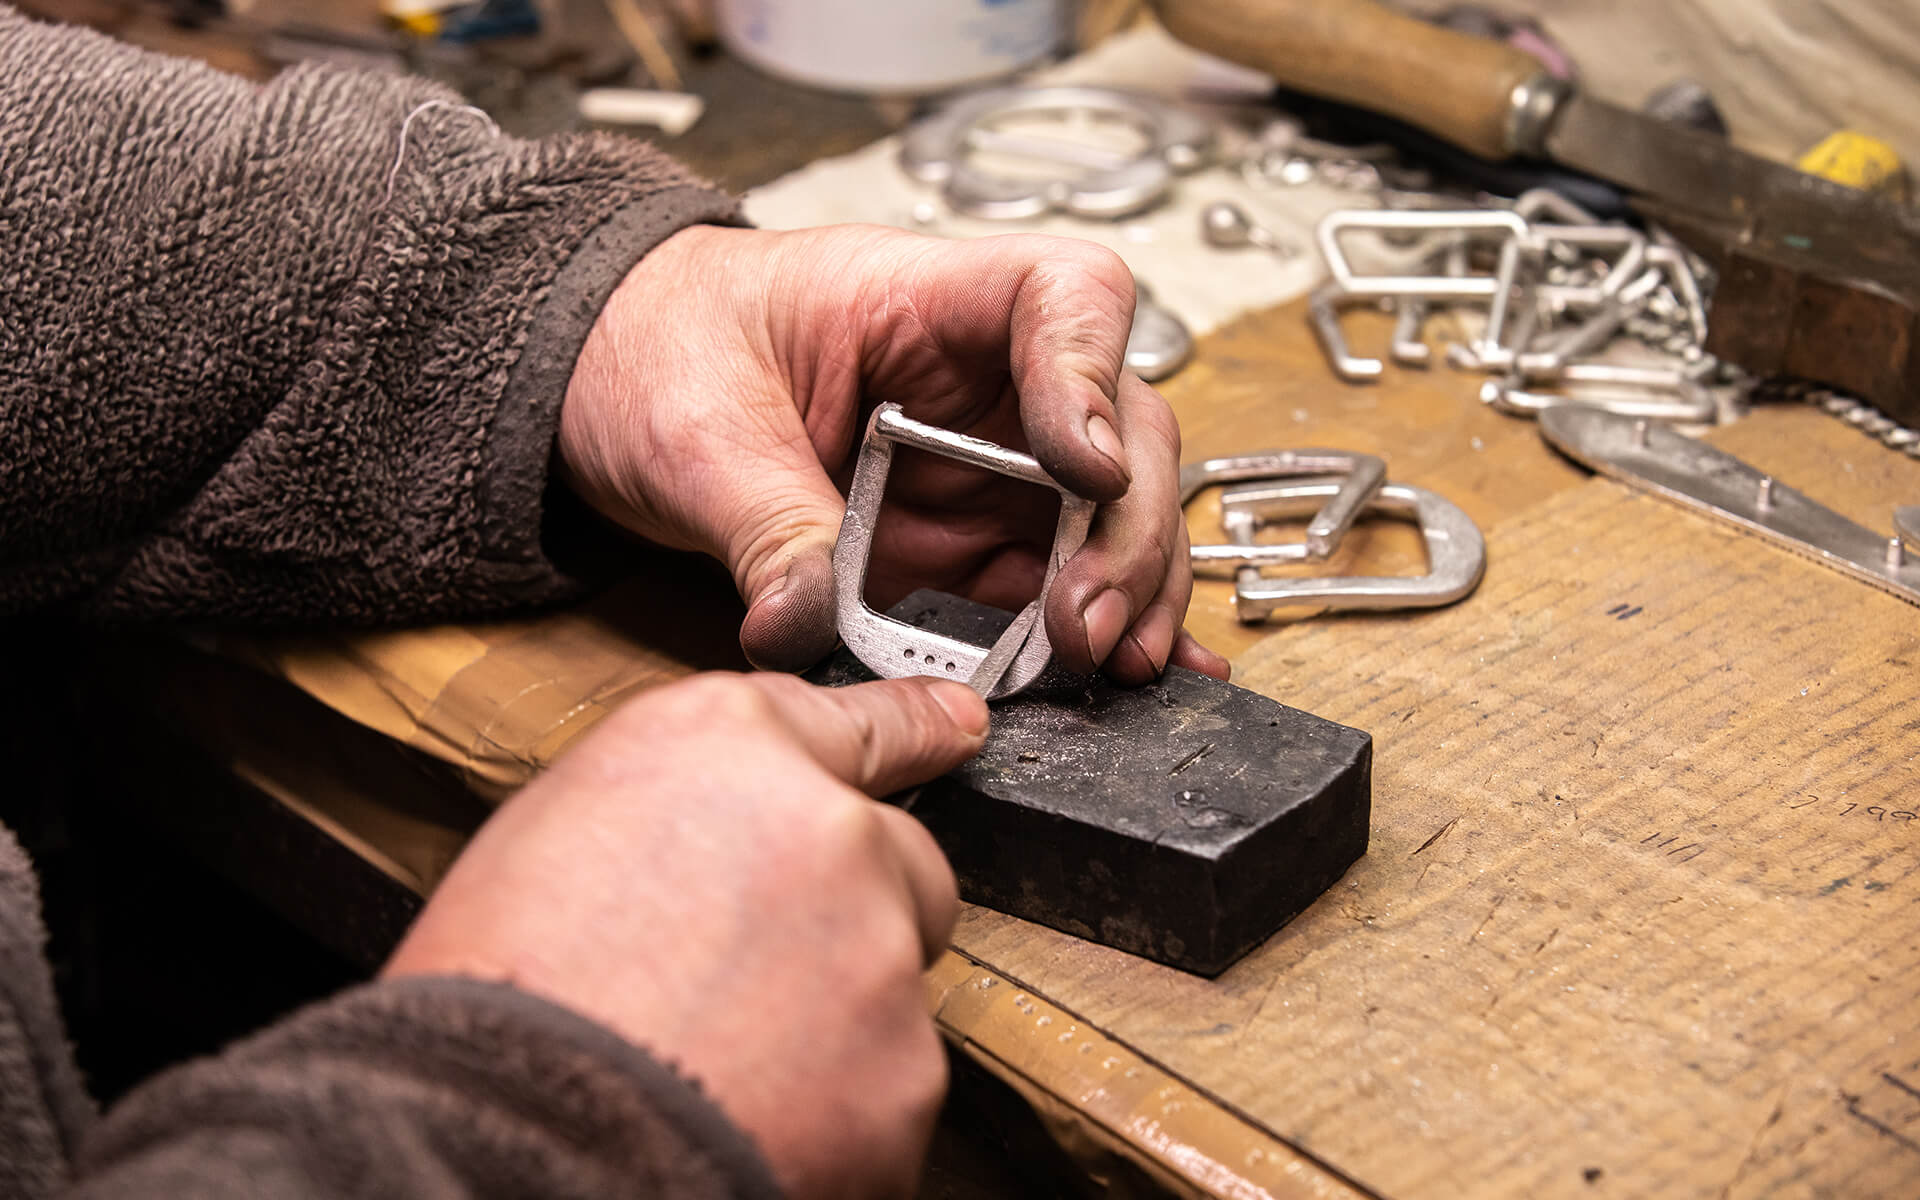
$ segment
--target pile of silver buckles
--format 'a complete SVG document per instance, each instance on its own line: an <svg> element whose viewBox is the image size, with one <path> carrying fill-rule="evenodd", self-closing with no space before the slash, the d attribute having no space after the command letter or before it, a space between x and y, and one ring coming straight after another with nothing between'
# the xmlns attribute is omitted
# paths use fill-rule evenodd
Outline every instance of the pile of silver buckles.
<svg viewBox="0 0 1920 1200"><path fill-rule="evenodd" d="M1704 263L1669 237L1599 220L1552 191L1538 190L1522 195L1512 209L1418 210L1344 210L1327 215L1316 234L1331 274L1309 299L1309 318L1336 374L1351 382L1371 381L1382 374L1383 362L1351 352L1340 326L1339 311L1355 302L1384 304L1397 314L1390 355L1405 366L1426 366L1432 355L1421 334L1430 315L1441 307L1484 316L1478 334L1448 347L1448 363L1492 375L1481 390L1481 400L1506 413L1530 417L1553 404L1575 402L1652 420L1712 425L1730 415L1729 397L1737 376L1705 351L1707 289ZM1363 268L1349 249L1349 236L1371 230L1381 243ZM1640 342L1637 355L1597 357L1621 337Z"/></svg>
<svg viewBox="0 0 1920 1200"><path fill-rule="evenodd" d="M1236 616L1255 623L1282 609L1398 609L1442 606L1460 600L1476 588L1485 569L1485 542L1475 523L1458 507L1427 489L1386 482L1384 461L1371 455L1332 450L1278 450L1199 461L1183 467L1180 478L1182 505L1210 486L1228 485L1220 500L1226 543L1192 546L1191 557L1196 576L1232 575ZM1269 577L1261 567L1326 560L1338 547L1359 517L1370 510L1413 519L1423 533L1429 570L1420 576ZM1261 525L1313 512L1301 543L1257 543Z"/></svg>

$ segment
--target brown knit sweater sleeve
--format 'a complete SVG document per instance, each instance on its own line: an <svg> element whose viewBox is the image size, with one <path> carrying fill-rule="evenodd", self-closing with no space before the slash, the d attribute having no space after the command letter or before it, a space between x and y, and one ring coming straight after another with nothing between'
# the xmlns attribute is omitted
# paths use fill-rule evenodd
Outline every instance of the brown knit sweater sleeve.
<svg viewBox="0 0 1920 1200"><path fill-rule="evenodd" d="M94 620L393 621L500 611L552 599L571 586L542 548L541 511L558 408L574 359L606 297L640 254L685 224L737 220L735 203L640 142L603 135L523 141L503 136L450 92L417 80L301 66L261 87L193 63L145 54L88 32L29 21L0 4L0 612L57 610Z"/></svg>
<svg viewBox="0 0 1920 1200"><path fill-rule="evenodd" d="M95 1127L82 1148L70 1200L170 1197L307 1200L390 1200L648 1197L678 1200L778 1200L778 1188L752 1146L700 1094L615 1034L577 1015L507 986L453 978L408 978L370 985L311 1008L216 1057L177 1068L130 1094Z"/></svg>

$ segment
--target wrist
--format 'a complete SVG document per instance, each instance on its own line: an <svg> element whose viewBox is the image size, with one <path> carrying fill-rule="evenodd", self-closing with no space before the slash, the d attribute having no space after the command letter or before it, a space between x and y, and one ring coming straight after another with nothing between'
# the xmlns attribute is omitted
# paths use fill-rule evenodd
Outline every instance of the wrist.
<svg viewBox="0 0 1920 1200"><path fill-rule="evenodd" d="M585 335L564 390L552 447L556 477L601 516L630 530L653 535L652 505L630 467L651 455L649 385L670 375L669 356L685 352L687 339L712 337L699 327L716 316L710 268L715 246L749 231L694 224L671 233L626 269L605 297Z"/></svg>

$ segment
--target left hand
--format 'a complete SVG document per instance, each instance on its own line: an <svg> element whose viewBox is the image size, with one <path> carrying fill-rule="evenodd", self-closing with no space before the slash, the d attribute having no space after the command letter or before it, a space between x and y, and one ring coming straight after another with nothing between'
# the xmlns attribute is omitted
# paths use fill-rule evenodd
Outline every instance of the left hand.
<svg viewBox="0 0 1920 1200"><path fill-rule="evenodd" d="M646 691L606 718L486 822L438 887L383 972L386 976L457 975L507 982L587 1016L657 1056L697 1085L753 1140L791 1200L913 1195L948 1075L940 1040L926 1006L920 972L945 949L959 911L955 878L930 833L905 811L869 799L928 781L974 755L987 736L986 703L956 681L915 678L822 689L785 675L745 674L708 673Z"/></svg>
<svg viewBox="0 0 1920 1200"><path fill-rule="evenodd" d="M566 479L599 511L658 544L708 552L727 564L748 607L740 641L756 665L798 670L834 647L832 555L853 451L873 404L896 400L915 418L1031 452L1062 486L1100 503L1087 544L1059 571L1044 617L1056 657L1074 671L1102 669L1119 682L1146 683L1172 661L1225 679L1227 663L1181 631L1192 580L1177 484L1181 443L1176 420L1156 391L1122 368L1135 299L1131 274L1115 254L1089 243L1030 234L952 242L879 227L846 226L787 233L695 226L667 238L630 271L601 314L576 364L561 415L558 449ZM868 577L869 598L882 607L925 585L1016 610L1039 591L1057 506L1040 488L905 450L895 456Z"/></svg>

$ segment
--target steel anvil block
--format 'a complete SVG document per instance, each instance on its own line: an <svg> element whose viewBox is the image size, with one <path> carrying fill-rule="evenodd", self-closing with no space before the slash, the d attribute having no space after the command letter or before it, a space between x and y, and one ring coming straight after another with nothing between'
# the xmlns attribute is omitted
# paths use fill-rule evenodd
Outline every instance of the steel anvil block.
<svg viewBox="0 0 1920 1200"><path fill-rule="evenodd" d="M937 781L892 798L926 824L956 870L963 899L1196 973L1216 975L1309 906L1365 852L1369 833L1371 740L1368 734L1277 703L1259 694L1174 666L1154 685L1127 689L1052 666L1026 691L994 705L992 731L980 756ZM890 615L919 627L989 646L1012 615L938 592L920 591L893 608ZM808 675L816 683L841 686L873 676L844 648Z"/></svg>

